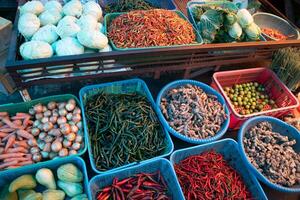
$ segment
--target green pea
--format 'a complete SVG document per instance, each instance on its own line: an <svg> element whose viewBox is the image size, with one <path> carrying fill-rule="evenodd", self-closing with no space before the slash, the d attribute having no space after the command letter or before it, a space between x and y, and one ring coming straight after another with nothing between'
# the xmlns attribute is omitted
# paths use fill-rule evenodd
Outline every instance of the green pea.
<svg viewBox="0 0 300 200"><path fill-rule="evenodd" d="M257 87L258 87L259 84L256 82L254 82L254 86Z"/></svg>
<svg viewBox="0 0 300 200"><path fill-rule="evenodd" d="M248 109L251 107L248 105L246 105L245 108Z"/></svg>
<svg viewBox="0 0 300 200"><path fill-rule="evenodd" d="M230 87L225 87L225 91L230 92Z"/></svg>
<svg viewBox="0 0 300 200"><path fill-rule="evenodd" d="M276 103L275 102L274 100L270 100L270 104L272 105Z"/></svg>
<svg viewBox="0 0 300 200"><path fill-rule="evenodd" d="M239 105L238 102L234 102L234 106L238 106Z"/></svg>

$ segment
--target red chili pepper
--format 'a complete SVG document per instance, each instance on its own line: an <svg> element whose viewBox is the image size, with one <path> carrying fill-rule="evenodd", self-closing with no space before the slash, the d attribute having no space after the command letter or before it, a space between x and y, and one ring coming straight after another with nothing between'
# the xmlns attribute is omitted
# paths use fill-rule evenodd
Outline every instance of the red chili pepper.
<svg viewBox="0 0 300 200"><path fill-rule="evenodd" d="M136 200L159 199L163 200L165 199L169 199L167 191L167 186L163 178L159 172L148 174L142 173L144 174L138 174L132 177L127 178L120 181L116 178L113 180L113 184L100 190L97 196L96 195L97 200L102 200L110 198L114 200L123 200L127 199Z"/></svg>
<svg viewBox="0 0 300 200"><path fill-rule="evenodd" d="M185 196L187 200L198 199L196 200L209 199L214 199L218 200L225 199L252 199L252 198L241 178L237 173L224 159L222 155L212 151L197 155L191 156L174 165L176 173Z"/></svg>

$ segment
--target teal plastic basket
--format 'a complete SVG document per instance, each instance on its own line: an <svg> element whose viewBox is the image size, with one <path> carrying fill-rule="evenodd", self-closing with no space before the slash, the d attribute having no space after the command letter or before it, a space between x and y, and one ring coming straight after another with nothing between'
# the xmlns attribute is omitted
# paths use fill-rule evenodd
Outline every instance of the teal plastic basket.
<svg viewBox="0 0 300 200"><path fill-rule="evenodd" d="M143 173L152 173L158 171L161 173L168 187L168 191L170 191L169 195L171 195L171 199L176 200L183 200L184 196L181 189L179 184L174 170L171 164L168 160L159 158L161 159L156 159L142 164L113 172L107 173L102 175L98 175L91 179L89 183L89 198L94 200L98 191L103 188L107 186L112 185L114 177L120 180L130 177L136 174Z"/></svg>
<svg viewBox="0 0 300 200"><path fill-rule="evenodd" d="M160 8L170 10L175 10L176 8L176 6L173 0L145 0L150 3L154 6L158 8ZM117 2L117 0L104 0L104 6L106 7L108 4Z"/></svg>
<svg viewBox="0 0 300 200"><path fill-rule="evenodd" d="M172 82L163 87L159 93L156 100L157 109L159 110L158 115L160 119L160 120L166 129L174 136L186 142L194 144L200 144L207 143L220 139L226 132L229 126L230 120L230 114L228 108L224 99L220 93L219 93L211 87L203 83L194 80L190 80L186 79L184 80L180 80ZM224 106L224 108L227 118L223 123L219 131L213 137L202 139L192 138L184 135L178 132L170 126L168 122L165 118L160 108L160 104L162 99L166 94L169 90L182 86L187 85L187 84L194 85L201 88L205 93L214 95L216 96L218 101Z"/></svg>
<svg viewBox="0 0 300 200"><path fill-rule="evenodd" d="M293 146L293 148L296 152L300 153L300 133L297 129L290 125L276 118L267 116L257 116L259 117L255 117L251 118L245 122L239 130L238 137L239 148L242 155L242 160L249 169L257 178L268 186L274 189L275 190L282 192L291 193L300 193L300 185L298 184L297 186L293 187L287 187L277 184L273 183L266 178L257 168L255 168L249 160L245 152L243 141L245 133L249 131L249 129L261 122L266 121L272 124L273 131L280 133L284 136L288 136L291 139L295 139L297 144Z"/></svg>
<svg viewBox="0 0 300 200"><path fill-rule="evenodd" d="M197 155L205 152L213 150L223 155L224 159L228 162L230 166L234 168L242 178L248 189L251 193L253 198L257 200L268 200L262 188L257 180L253 174L249 172L248 168L244 165L241 154L239 150L238 145L234 140L230 139L224 139L218 141L207 144L200 145L184 149L181 149L173 152L170 158L172 165L177 164L181 161L188 157L193 155Z"/></svg>
<svg viewBox="0 0 300 200"><path fill-rule="evenodd" d="M66 94L62 95L57 95L40 98L31 101L19 103L15 103L0 105L0 112L7 112L11 115L10 116L14 115L19 112L23 112L28 113L29 109L33 107L35 105L39 103L41 103L44 105L50 102L51 101L62 102L67 101L72 98L76 101L76 105L79 107L80 107L80 103L77 97L71 94ZM84 144L84 147L80 149L76 155L69 156L67 157L79 156L83 155L86 151L87 150L87 146L88 145ZM0 174L4 172L5 171L13 171L16 169L6 169L8 170L0 171ZM37 164L32 164L28 166L33 166ZM55 159L63 159L58 157L58 158ZM85 130L81 130L82 132L83 133L84 131ZM84 137L84 133L83 135L82 133L83 137ZM19 168L23 168L25 167L21 167Z"/></svg>
<svg viewBox="0 0 300 200"><path fill-rule="evenodd" d="M20 176L27 174L30 174L34 176L38 170L42 168L46 168L50 169L53 173L57 182L58 179L56 175L57 171L57 170L61 165L71 163L75 165L80 169L84 177L82 182L84 190L84 193L88 195L89 191L88 182L88 177L85 163L83 159L79 157L75 157L74 156L70 157L65 158L42 162L34 165L26 166L21 168L17 168L13 170L7 170L0 174L0 189L2 189L6 184L10 184L12 181ZM47 189L39 184L35 191L40 192L44 191ZM72 199L68 197L64 199ZM60 189L58 186L56 188Z"/></svg>
<svg viewBox="0 0 300 200"><path fill-rule="evenodd" d="M156 114L157 116L158 110L152 96L146 84L143 80L139 79L132 79L128 80L114 82L87 86L81 89L79 93L80 98L80 102L83 115L83 122L85 134L86 142L88 146L89 157L92 168L95 172L100 174L103 173L114 171L134 165L145 162L145 160L141 160L140 162L133 162L126 165L115 168L109 170L103 171L98 170L95 163L91 146L89 138L89 131L85 114L85 99L90 95L98 94L99 92L103 92L113 94L129 94L135 92L137 92L147 97L151 104L151 106ZM162 155L149 159L148 161L155 158L160 158L165 157L171 154L174 148L174 146L167 130L161 125L162 128L165 135L165 140L166 148Z"/></svg>
<svg viewBox="0 0 300 200"><path fill-rule="evenodd" d="M203 41L201 36L198 32L194 27L194 31L196 35L196 41L197 43L182 45L163 46L144 47L142 48L120 48L116 47L112 40L109 40L113 50L120 51L136 50L155 49L167 48L174 47L193 46L195 46L203 44ZM105 15L104 20L105 34L107 35L108 28L112 20L121 15L126 13L111 13L109 14ZM183 13L177 10L172 11L175 12L179 15L179 16L187 21L189 21L188 20Z"/></svg>

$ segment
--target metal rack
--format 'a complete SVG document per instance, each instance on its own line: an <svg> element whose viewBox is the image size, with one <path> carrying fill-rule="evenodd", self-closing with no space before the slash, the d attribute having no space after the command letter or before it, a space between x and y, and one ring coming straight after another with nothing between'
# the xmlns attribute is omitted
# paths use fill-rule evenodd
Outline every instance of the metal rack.
<svg viewBox="0 0 300 200"><path fill-rule="evenodd" d="M147 74L159 78L162 72L184 71L184 78L190 77L192 70L201 70L205 68L244 63L249 62L270 60L273 52L278 49L289 46L300 46L300 40L256 42L230 43L197 45L197 46L176 47L160 49L120 51L116 51L105 53L81 54L83 55L55 57L45 59L27 60L21 60L18 50L22 39L17 30L17 22L15 24L12 37L12 44L10 49L6 68L19 90L38 84L45 84L105 77L111 77L139 75L143 75ZM263 7L269 11L285 18L272 4L266 0L261 0ZM185 13L187 0L174 0L178 8ZM16 21L18 20L18 14L17 12Z"/></svg>

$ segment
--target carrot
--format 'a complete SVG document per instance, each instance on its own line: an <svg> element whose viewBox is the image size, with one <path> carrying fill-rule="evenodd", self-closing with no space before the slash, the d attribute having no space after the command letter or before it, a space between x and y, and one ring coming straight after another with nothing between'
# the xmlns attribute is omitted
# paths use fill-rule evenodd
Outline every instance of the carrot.
<svg viewBox="0 0 300 200"><path fill-rule="evenodd" d="M0 169L3 169L9 167L9 166L18 164L18 161L16 160L12 160L14 161L7 162L0 165Z"/></svg>
<svg viewBox="0 0 300 200"><path fill-rule="evenodd" d="M15 134L15 132L13 132L9 134L2 139L2 141L4 141L8 140L11 136Z"/></svg>
<svg viewBox="0 0 300 200"><path fill-rule="evenodd" d="M4 151L4 148L2 147L0 147L0 153L1 155Z"/></svg>
<svg viewBox="0 0 300 200"><path fill-rule="evenodd" d="M27 143L27 140L22 140L24 141L16 141L14 145L12 146L17 147L23 147L27 149L29 147Z"/></svg>
<svg viewBox="0 0 300 200"><path fill-rule="evenodd" d="M0 138L3 138L7 136L8 134L9 133L0 132Z"/></svg>
<svg viewBox="0 0 300 200"><path fill-rule="evenodd" d="M17 129L21 127L19 126L18 126L11 121L10 119L6 118L5 118L1 120L11 128Z"/></svg>
<svg viewBox="0 0 300 200"><path fill-rule="evenodd" d="M25 161L17 163L17 166L22 166L26 165L33 164L33 161L31 160L27 161Z"/></svg>
<svg viewBox="0 0 300 200"><path fill-rule="evenodd" d="M4 117L9 115L8 114L7 112L0 112L0 117Z"/></svg>
<svg viewBox="0 0 300 200"><path fill-rule="evenodd" d="M30 118L32 117L28 114L26 113L16 113L16 116L14 117L20 117L21 119Z"/></svg>
<svg viewBox="0 0 300 200"><path fill-rule="evenodd" d="M15 157L16 158L17 157L21 157L27 154L21 153L4 153L6 154L1 154L0 156L0 160L4 160L3 159Z"/></svg>
<svg viewBox="0 0 300 200"><path fill-rule="evenodd" d="M14 128L6 128L9 126L6 127L4 126L0 128L0 131L5 133L9 133L15 130Z"/></svg>
<svg viewBox="0 0 300 200"><path fill-rule="evenodd" d="M31 158L23 157L20 157L16 158L8 158L3 160L3 162L9 162L14 160L18 160L16 161L21 162L31 160Z"/></svg>
<svg viewBox="0 0 300 200"><path fill-rule="evenodd" d="M8 139L6 144L4 152L8 152L6 151L14 144L16 137L15 135L11 135Z"/></svg>
<svg viewBox="0 0 300 200"><path fill-rule="evenodd" d="M18 135L24 138L29 139L33 139L34 138L33 135L32 135L28 132L24 130L17 130L17 135Z"/></svg>
<svg viewBox="0 0 300 200"><path fill-rule="evenodd" d="M13 124L20 126L23 124L22 120L17 119L17 120L12 121Z"/></svg>
<svg viewBox="0 0 300 200"><path fill-rule="evenodd" d="M30 115L29 117L26 117L23 122L23 126L26 127L28 126L30 121L32 121L30 119Z"/></svg>
<svg viewBox="0 0 300 200"><path fill-rule="evenodd" d="M28 149L25 148L21 146L13 148L9 148L5 151L8 153L28 153Z"/></svg>

